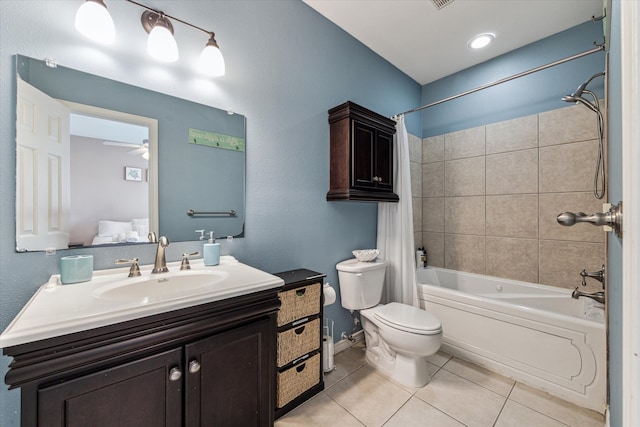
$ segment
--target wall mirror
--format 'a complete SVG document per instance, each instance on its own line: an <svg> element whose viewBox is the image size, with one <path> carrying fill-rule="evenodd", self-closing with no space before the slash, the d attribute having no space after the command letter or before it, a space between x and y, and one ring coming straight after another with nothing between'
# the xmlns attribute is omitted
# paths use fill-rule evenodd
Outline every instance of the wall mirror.
<svg viewBox="0 0 640 427"><path fill-rule="evenodd" d="M199 234L195 230L213 231L217 237L244 237L246 121L244 116L60 66L50 67L44 61L17 55L16 144L16 248L20 252L90 246L148 243L147 234L152 231L173 241L198 240Z"/></svg>

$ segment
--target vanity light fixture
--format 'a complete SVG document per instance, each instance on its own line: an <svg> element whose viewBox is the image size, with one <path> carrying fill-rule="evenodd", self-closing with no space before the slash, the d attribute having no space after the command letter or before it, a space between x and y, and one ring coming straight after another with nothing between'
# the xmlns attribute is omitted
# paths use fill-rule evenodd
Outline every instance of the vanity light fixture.
<svg viewBox="0 0 640 427"><path fill-rule="evenodd" d="M170 20L184 24L207 34L209 38L200 56L199 68L204 73L211 76L223 76L225 72L225 62L216 40L214 33L192 24L154 9L132 0L125 0L146 10L141 15L141 22L144 29L148 34L147 49L148 53L157 60L165 62L172 62L178 60L179 56L178 47L173 34L173 26ZM76 27L78 31L96 41L112 43L115 39L115 28L103 0L86 0L76 14ZM100 15L103 20L110 22L110 24L98 24L91 16ZM103 36L93 36L99 30L103 32Z"/></svg>
<svg viewBox="0 0 640 427"><path fill-rule="evenodd" d="M201 71L212 76L223 76L225 73L225 64L224 59L215 38L215 34L211 31L210 37L200 56L200 62L199 66Z"/></svg>
<svg viewBox="0 0 640 427"><path fill-rule="evenodd" d="M78 31L87 37L97 42L104 44L112 44L115 40L115 29L113 21L105 5L103 0L86 0L77 11L75 19L75 26Z"/></svg>
<svg viewBox="0 0 640 427"><path fill-rule="evenodd" d="M154 58L163 62L174 62L178 60L179 56L178 47L175 39L173 35L174 31L171 23L162 12L156 13L155 11L145 10L141 17L141 22L144 29L149 35L147 42L147 52Z"/></svg>
<svg viewBox="0 0 640 427"><path fill-rule="evenodd" d="M474 38L469 41L468 46L473 49L480 49L485 47L491 43L495 39L495 35L491 33L484 33L474 37Z"/></svg>

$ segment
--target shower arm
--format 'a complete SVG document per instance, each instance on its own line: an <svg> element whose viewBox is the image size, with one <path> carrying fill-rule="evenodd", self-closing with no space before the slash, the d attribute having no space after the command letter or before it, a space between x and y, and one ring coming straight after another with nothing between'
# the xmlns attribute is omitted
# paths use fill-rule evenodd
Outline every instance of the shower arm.
<svg viewBox="0 0 640 427"><path fill-rule="evenodd" d="M571 226L579 222L590 223L596 226L607 226L612 227L618 237L622 237L622 202L617 203L619 204L614 205L606 212L598 212L589 215L581 212L576 213L570 212L564 212L558 215L557 220L558 223L564 226Z"/></svg>

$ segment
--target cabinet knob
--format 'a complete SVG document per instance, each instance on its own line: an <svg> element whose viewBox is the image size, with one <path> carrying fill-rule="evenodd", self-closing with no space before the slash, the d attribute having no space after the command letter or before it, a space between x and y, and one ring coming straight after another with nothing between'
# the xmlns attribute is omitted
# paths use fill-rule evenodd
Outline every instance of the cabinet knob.
<svg viewBox="0 0 640 427"><path fill-rule="evenodd" d="M175 367L171 369L169 373L169 379L172 381L177 381L181 378L182 374L179 368Z"/></svg>
<svg viewBox="0 0 640 427"><path fill-rule="evenodd" d="M194 360L190 362L188 368L190 373L196 373L200 370L201 366L199 362L195 360Z"/></svg>

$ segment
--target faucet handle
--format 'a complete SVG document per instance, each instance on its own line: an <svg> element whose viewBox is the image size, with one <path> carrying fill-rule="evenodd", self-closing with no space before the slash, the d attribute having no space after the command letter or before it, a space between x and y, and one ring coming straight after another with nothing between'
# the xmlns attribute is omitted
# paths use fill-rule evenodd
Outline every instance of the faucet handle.
<svg viewBox="0 0 640 427"><path fill-rule="evenodd" d="M138 263L138 258L134 258L132 259L119 259L115 260L115 264L131 264L131 267L129 272L128 277L136 277L141 276L141 274Z"/></svg>
<svg viewBox="0 0 640 427"><path fill-rule="evenodd" d="M192 256L197 256L201 254L197 251L192 253L183 253L183 256L181 265L180 270L187 270L191 269L189 261L189 257Z"/></svg>

